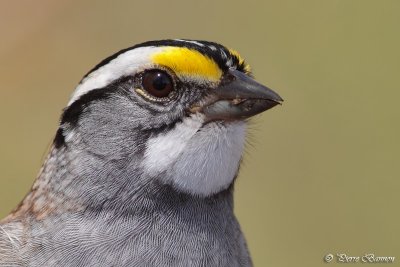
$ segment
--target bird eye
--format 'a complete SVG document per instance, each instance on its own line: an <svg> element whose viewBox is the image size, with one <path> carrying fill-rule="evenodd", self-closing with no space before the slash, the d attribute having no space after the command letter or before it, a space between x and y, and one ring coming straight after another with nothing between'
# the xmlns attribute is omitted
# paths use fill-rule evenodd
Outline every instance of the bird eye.
<svg viewBox="0 0 400 267"><path fill-rule="evenodd" d="M150 71L146 71L143 75L142 82L143 89L144 89L150 94L153 96L161 98L166 97L171 93L174 87L174 85L170 76L170 75L163 71L159 70L148 70Z"/></svg>

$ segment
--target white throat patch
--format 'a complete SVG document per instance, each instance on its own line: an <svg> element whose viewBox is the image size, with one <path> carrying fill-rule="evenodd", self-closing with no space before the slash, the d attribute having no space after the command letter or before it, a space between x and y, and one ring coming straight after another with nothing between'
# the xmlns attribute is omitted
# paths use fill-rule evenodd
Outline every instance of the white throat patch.
<svg viewBox="0 0 400 267"><path fill-rule="evenodd" d="M186 118L167 133L149 139L147 143L147 147L143 164L143 168L146 174L170 184L185 192L202 196L208 196L226 189L232 182L238 169L244 148L246 128L246 123L241 121L222 124L215 122L210 123L203 126L204 118L200 113Z"/></svg>

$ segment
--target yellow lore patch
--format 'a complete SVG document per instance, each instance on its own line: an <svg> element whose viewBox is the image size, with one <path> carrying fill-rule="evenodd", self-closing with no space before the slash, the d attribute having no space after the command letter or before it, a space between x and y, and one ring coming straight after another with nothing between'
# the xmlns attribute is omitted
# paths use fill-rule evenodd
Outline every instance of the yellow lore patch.
<svg viewBox="0 0 400 267"><path fill-rule="evenodd" d="M166 48L152 56L153 63L167 67L173 70L178 76L185 75L203 78L208 80L217 81L221 78L222 74L222 70L218 66L215 61L208 57L195 50L183 47L166 47Z"/></svg>

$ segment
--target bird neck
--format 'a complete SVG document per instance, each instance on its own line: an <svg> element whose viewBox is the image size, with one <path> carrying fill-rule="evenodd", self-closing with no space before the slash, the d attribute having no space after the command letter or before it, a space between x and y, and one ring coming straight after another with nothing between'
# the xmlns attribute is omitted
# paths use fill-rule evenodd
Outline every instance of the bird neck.
<svg viewBox="0 0 400 267"><path fill-rule="evenodd" d="M139 170L124 168L122 164L92 163L102 158L95 157L87 163L81 160L81 156L69 152L67 148L57 148L53 147L50 152L37 178L30 191L25 198L9 217L16 217L28 214L40 220L53 214L78 213L84 216L86 212L96 212L113 213L119 216L146 216L155 212L165 212L175 210L181 214L185 213L192 214L215 214L212 216L220 216L233 215L233 185L219 193L206 197L195 196L187 193L180 192L170 185L164 184L154 178L138 176ZM93 166L102 166L95 170ZM210 219L203 216L203 219Z"/></svg>
<svg viewBox="0 0 400 267"><path fill-rule="evenodd" d="M15 212L8 218L9 222L19 221L28 226L29 237L32 244L47 244L29 260L40 263L32 266L43 266L41 259L53 259L54 255L60 255L71 261L70 266L82 266L82 261L105 258L104 251L112 249L113 253L107 256L107 261L116 262L118 266L133 265L137 266L154 265L153 259L157 259L155 266L170 266L171 257L179 266L190 266L192 262L198 262L197 267L210 260L210 255L216 255L211 260L210 266L217 266L222 262L227 262L222 266L251 266L251 261L243 235L233 211L233 186L212 196L201 197L179 192L174 188L149 177L131 176L129 180L127 174L131 172L130 168L117 170L113 167L95 164L104 168L97 170L91 169L92 176L85 170L91 163L85 162L76 154L71 154L53 148L42 170L31 191ZM220 255L235 255L227 258L221 258ZM160 254L160 245L165 252ZM104 172L105 168L112 172ZM142 249L146 251L144 258ZM75 161L81 162L77 166ZM190 262L187 256L191 255Z"/></svg>

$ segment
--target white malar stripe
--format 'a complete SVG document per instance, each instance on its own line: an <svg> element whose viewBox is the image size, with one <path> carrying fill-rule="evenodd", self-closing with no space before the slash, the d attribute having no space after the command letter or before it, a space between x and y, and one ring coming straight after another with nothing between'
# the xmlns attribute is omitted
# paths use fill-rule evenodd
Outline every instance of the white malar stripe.
<svg viewBox="0 0 400 267"><path fill-rule="evenodd" d="M106 86L116 80L122 77L129 75L135 74L138 70L143 68L152 64L151 55L160 51L164 48L160 47L141 47L131 50L127 51L121 54L107 64L92 72L76 87L75 91L72 95L68 105L69 106L83 95L94 89L102 88Z"/></svg>

